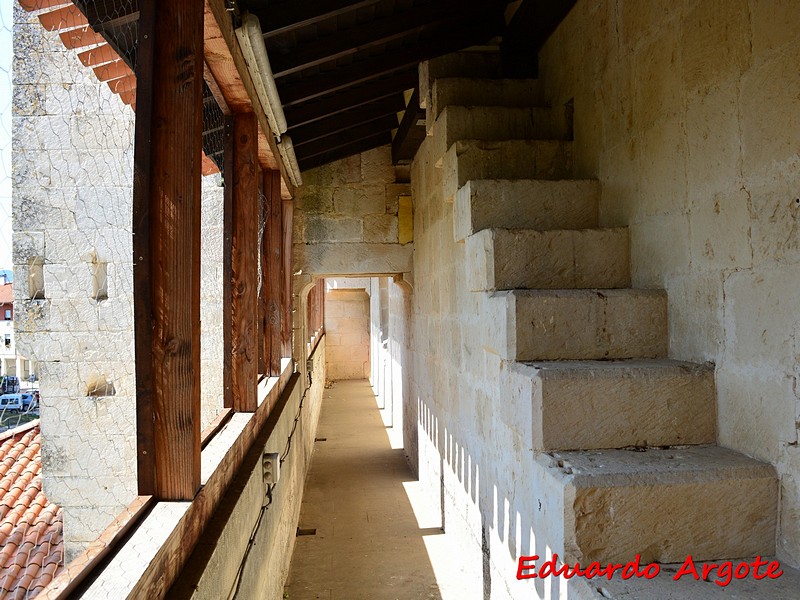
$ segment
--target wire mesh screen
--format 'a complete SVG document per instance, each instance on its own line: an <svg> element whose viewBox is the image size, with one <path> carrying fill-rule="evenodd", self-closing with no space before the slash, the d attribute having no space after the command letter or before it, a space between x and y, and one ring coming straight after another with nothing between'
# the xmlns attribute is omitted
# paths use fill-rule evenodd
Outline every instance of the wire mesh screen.
<svg viewBox="0 0 800 600"><path fill-rule="evenodd" d="M21 494L7 515L0 497L0 596L32 597L68 562L82 552L137 496L137 462L132 239L133 174L136 113L136 56L139 9L137 0L18 0L0 3L2 29L0 78L0 325L0 459L15 466L7 477L21 477L33 487ZM203 173L201 211L201 426L207 426L223 408L222 316L224 183L220 174L225 146L225 115L207 85L203 93ZM35 505L43 519L20 520ZM1 479L0 496L18 484ZM4 519L11 519L13 533L8 537Z"/></svg>

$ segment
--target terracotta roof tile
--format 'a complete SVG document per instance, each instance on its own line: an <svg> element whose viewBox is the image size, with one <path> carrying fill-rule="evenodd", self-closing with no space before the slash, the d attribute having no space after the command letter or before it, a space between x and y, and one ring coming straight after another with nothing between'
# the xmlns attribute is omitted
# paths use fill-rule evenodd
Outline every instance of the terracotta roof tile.
<svg viewBox="0 0 800 600"><path fill-rule="evenodd" d="M63 565L63 527L60 507L48 501L42 490L41 459L41 436L39 422L35 421L2 435L0 439L0 598L31 600L54 578Z"/></svg>

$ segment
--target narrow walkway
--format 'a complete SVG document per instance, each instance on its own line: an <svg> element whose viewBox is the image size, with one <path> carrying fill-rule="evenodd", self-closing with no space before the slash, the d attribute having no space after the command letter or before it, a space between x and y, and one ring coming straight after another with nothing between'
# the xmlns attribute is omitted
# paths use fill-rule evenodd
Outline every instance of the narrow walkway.
<svg viewBox="0 0 800 600"><path fill-rule="evenodd" d="M409 600L442 598L422 536L443 537L440 528L421 528L405 490L413 479L402 449L393 449L369 383L365 381L341 381L326 391L309 476L306 484L299 525L301 529L316 528L316 535L302 535L297 538L285 595L290 600L324 599L329 600Z"/></svg>

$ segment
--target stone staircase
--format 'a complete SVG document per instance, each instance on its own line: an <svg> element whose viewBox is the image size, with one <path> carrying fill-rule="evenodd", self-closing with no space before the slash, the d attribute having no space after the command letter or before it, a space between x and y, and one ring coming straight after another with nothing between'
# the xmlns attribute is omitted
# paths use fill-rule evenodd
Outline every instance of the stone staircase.
<svg viewBox="0 0 800 600"><path fill-rule="evenodd" d="M689 553L698 560L741 558L775 553L778 483L774 467L716 445L716 406L713 366L669 360L668 301L666 291L631 288L628 228L601 228L598 223L599 184L595 181L571 179L571 142L566 139L567 118L541 104L542 95L535 81L497 79L497 61L492 55L466 52L431 61L421 71L421 95L443 176L444 198L454 203L454 241L465 243L467 289L488 296L486 320L498 323L486 344L512 365L508 368L533 380L533 445L537 463L560 496L556 502L563 510L564 538L552 546L568 562L626 562L640 553L642 562L682 562Z"/></svg>

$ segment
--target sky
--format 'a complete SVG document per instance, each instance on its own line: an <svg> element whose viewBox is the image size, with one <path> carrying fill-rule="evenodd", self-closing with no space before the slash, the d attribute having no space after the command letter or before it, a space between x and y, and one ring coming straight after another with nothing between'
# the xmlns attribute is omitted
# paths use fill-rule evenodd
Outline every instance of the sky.
<svg viewBox="0 0 800 600"><path fill-rule="evenodd" d="M11 254L11 103L12 56L13 2L2 0L0 4L0 269L12 269Z"/></svg>

